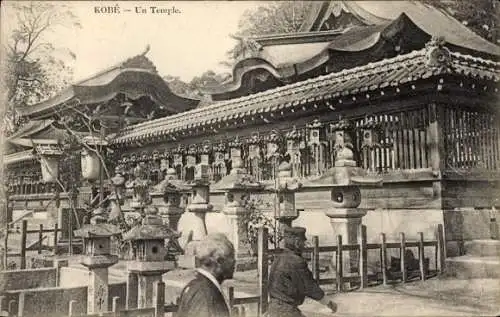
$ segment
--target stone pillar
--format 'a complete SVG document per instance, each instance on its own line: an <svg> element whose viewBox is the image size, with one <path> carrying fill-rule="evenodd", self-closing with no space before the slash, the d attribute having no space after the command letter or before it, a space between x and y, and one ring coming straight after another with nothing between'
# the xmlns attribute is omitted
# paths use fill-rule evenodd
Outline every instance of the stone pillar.
<svg viewBox="0 0 500 317"><path fill-rule="evenodd" d="M137 274L132 272L128 272L127 276L126 287L126 309L128 309L137 308L138 298L138 276Z"/></svg>
<svg viewBox="0 0 500 317"><path fill-rule="evenodd" d="M244 258L250 256L250 251L248 243L248 236L245 219L250 211L242 205L245 203L243 201L245 193L244 191L235 191L229 190L226 194L226 203L222 211L223 211L230 226L231 230L228 238L233 242L236 253L236 259Z"/></svg>
<svg viewBox="0 0 500 317"><path fill-rule="evenodd" d="M169 168L166 172L164 180L154 187L152 193L150 194L152 199L152 205L158 208L159 212L164 224L168 226L171 230L177 231L179 219L183 213L183 209L180 207L181 193L181 189L178 182L175 169Z"/></svg>
<svg viewBox="0 0 500 317"><path fill-rule="evenodd" d="M153 300L154 290L154 286L158 281L162 282L162 274L157 274L151 275L139 274L138 277L138 290L137 294L138 304L138 308L148 308L154 306Z"/></svg>
<svg viewBox="0 0 500 317"><path fill-rule="evenodd" d="M99 313L108 311L108 295L109 291L108 286L108 268L94 268L89 271L89 277L87 299L87 313L92 314Z"/></svg>
<svg viewBox="0 0 500 317"><path fill-rule="evenodd" d="M197 217L193 219L191 226L193 233L192 240L197 241L202 240L207 234L206 221L205 223L206 214L212 210L213 206L209 202L209 184L202 182L198 182L193 185L193 197L191 202L186 208L187 212L191 212Z"/></svg>
<svg viewBox="0 0 500 317"><path fill-rule="evenodd" d="M287 162L282 162L278 168L278 177L277 186L275 190L278 197L279 208L278 209L279 213L275 216L279 223L279 230L282 235L285 228L292 226L292 221L298 218L299 214L296 209L295 200L295 192L299 190L302 184L298 182L298 179L292 177L292 165Z"/></svg>
<svg viewBox="0 0 500 317"><path fill-rule="evenodd" d="M87 298L87 314L95 314L109 311L108 302L108 268L118 262L118 256L110 254L110 238L121 233L118 227L105 223L106 219L103 217L102 208L94 209L94 214L91 219L90 224L86 225L75 231L75 235L83 238L84 246L84 255L82 258L81 264L89 269L89 276Z"/></svg>

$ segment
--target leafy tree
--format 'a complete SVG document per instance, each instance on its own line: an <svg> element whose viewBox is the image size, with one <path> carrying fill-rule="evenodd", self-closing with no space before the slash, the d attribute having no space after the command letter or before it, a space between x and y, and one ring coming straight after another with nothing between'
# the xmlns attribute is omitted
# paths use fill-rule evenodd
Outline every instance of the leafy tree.
<svg viewBox="0 0 500 317"><path fill-rule="evenodd" d="M500 5L496 4L496 0L446 0L442 1L426 0L421 0L421 2L442 10L448 13L471 29L473 31L484 38L496 44L500 25Z"/></svg>
<svg viewBox="0 0 500 317"><path fill-rule="evenodd" d="M245 11L239 22L239 29L238 36L251 36L278 33L289 33L298 32L303 22L306 17L311 6L310 2L306 1L269 1L259 7Z"/></svg>
<svg viewBox="0 0 500 317"><path fill-rule="evenodd" d="M11 26L3 46L5 54L5 63L3 71L6 77L7 100L11 111L14 107L32 104L40 101L50 96L64 87L70 82L72 75L72 70L67 64L67 60L75 60L75 54L67 49L56 47L50 40L50 35L63 27L81 27L76 16L72 12L67 5L59 3L41 2L9 2L4 11L4 18L8 19Z"/></svg>

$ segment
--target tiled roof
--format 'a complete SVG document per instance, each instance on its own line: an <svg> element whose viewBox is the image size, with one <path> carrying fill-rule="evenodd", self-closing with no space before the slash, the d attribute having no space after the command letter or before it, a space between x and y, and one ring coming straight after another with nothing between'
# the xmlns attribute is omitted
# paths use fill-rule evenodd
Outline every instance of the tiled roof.
<svg viewBox="0 0 500 317"><path fill-rule="evenodd" d="M148 96L154 101L162 107L175 113L194 108L200 101L183 97L173 93L168 85L158 74L154 64L144 55L149 51L149 47L142 54L132 57L118 64L97 73L88 78L77 82L64 89L56 95L42 102L20 109L21 116L42 117L48 113L53 112L55 108L67 103L76 102L79 104L91 104L110 100L120 93L126 94L128 98L137 99L143 96Z"/></svg>
<svg viewBox="0 0 500 317"><path fill-rule="evenodd" d="M117 144L149 138L158 135L165 135L170 133L244 117L278 110L304 104L313 101L354 94L398 85L440 75L449 74L498 81L500 74L500 63L454 52L435 46L430 46L424 49L366 65L322 76L248 96L216 103L207 107L199 108L182 113L139 124L125 128L111 143ZM441 55L445 55L445 60L436 62L436 58Z"/></svg>

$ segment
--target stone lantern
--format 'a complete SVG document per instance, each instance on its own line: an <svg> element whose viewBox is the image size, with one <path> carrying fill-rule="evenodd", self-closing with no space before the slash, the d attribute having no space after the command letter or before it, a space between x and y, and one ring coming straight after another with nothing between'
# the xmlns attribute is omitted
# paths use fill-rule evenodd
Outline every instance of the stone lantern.
<svg viewBox="0 0 500 317"><path fill-rule="evenodd" d="M110 220L116 219L121 216L121 210L120 206L124 195L125 187L125 178L122 174L122 168L120 165L115 168L115 176L111 180L112 185L114 190L110 195L108 199L110 200L110 214L109 216Z"/></svg>
<svg viewBox="0 0 500 317"><path fill-rule="evenodd" d="M178 223L180 218L184 211L180 206L182 192L186 191L189 187L185 186L182 182L178 180L176 171L172 168L167 168L165 178L158 184L154 186L150 195L152 199L152 205L158 208L160 216L162 217L164 224L168 226L172 231L177 231Z"/></svg>
<svg viewBox="0 0 500 317"><path fill-rule="evenodd" d="M382 186L382 178L377 176L368 176L365 170L357 166L354 157L350 135L352 125L346 120L341 120L336 124L331 126L331 130L335 133L335 142L336 154L334 167L326 171L326 173L320 177L304 184L308 187L319 188L325 188L330 190L331 203L331 207L325 210L325 214L329 217L334 234L342 236L345 244L358 244L358 235L362 222L362 217L365 216L368 210L359 208L361 201L361 196L360 187L365 186ZM349 251L344 261L344 272L351 272L355 262L355 251Z"/></svg>
<svg viewBox="0 0 500 317"><path fill-rule="evenodd" d="M175 262L166 260L167 254L165 247L165 239L172 239L175 235L168 227L163 224L163 221L158 214L158 209L152 206L148 206L145 210L145 215L141 224L126 232L123 237L125 241L131 241L133 252L132 260L128 264L128 268L127 305L130 309L137 305L138 308L153 307L153 288L155 283L162 280L162 274L175 268Z"/></svg>
<svg viewBox="0 0 500 317"><path fill-rule="evenodd" d="M88 224L75 231L75 236L83 238L84 250L84 254L80 263L89 269L89 280L87 300L87 314L106 312L109 311L108 302L108 268L118 262L118 255L111 255L111 237L122 234L117 226L106 223L106 219L103 215L103 210L99 208L93 211L93 216Z"/></svg>
<svg viewBox="0 0 500 317"><path fill-rule="evenodd" d="M292 177L292 168L290 163L286 162L282 162L278 168L278 181L273 189L277 196L279 204L278 213L276 218L280 224L280 230L283 230L287 227L291 227L292 221L298 218L299 214L295 206L295 192L299 190L302 185L297 178Z"/></svg>
<svg viewBox="0 0 500 317"><path fill-rule="evenodd" d="M81 156L81 161L82 177L87 180L94 181L99 180L101 171L101 162L98 154L85 148L83 148ZM108 145L107 141L101 138L94 136L88 136L83 139L83 141L86 145L92 148L98 149Z"/></svg>
<svg viewBox="0 0 500 317"><path fill-rule="evenodd" d="M248 241L248 234L245 219L250 211L245 205L245 201L253 191L259 191L264 188L260 183L256 181L254 177L246 173L245 169L238 165L235 165L228 176L223 177L214 187L218 190L222 190L226 192L226 202L222 211L225 214L230 226L231 230L229 234L229 238L234 244L236 255L236 270L248 267L256 263L253 258L249 257L251 253L246 241ZM234 161L237 163L240 161Z"/></svg>
<svg viewBox="0 0 500 317"><path fill-rule="evenodd" d="M195 180L184 184L192 189L192 198L190 203L186 206L186 210L194 215L190 220L189 224L183 230L186 235L191 235L191 241L186 246L183 255L179 256L179 266L187 268L192 268L196 266L196 263L194 253L196 243L203 240L207 234L206 221L206 214L212 211L213 207L209 202L210 191L208 170L204 163L197 164L195 175Z"/></svg>
<svg viewBox="0 0 500 317"><path fill-rule="evenodd" d="M40 154L41 165L42 179L44 183L51 183L56 182L59 176L59 162L61 157L63 153L59 148L54 145L44 144L38 144L35 146L35 150L39 156Z"/></svg>

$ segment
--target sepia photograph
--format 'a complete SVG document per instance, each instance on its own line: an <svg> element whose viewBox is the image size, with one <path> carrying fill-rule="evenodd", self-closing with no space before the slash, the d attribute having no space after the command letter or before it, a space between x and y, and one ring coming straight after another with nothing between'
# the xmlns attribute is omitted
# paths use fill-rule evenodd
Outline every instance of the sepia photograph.
<svg viewBox="0 0 500 317"><path fill-rule="evenodd" d="M500 316L500 4L493 0L345 1L50 1L2 0L0 7L0 317L209 317Z"/></svg>

